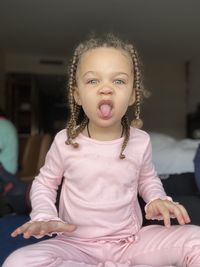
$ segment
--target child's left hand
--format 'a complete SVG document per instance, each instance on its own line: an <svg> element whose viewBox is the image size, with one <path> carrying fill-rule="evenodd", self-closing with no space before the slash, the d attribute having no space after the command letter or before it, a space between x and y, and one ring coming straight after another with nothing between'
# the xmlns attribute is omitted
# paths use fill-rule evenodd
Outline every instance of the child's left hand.
<svg viewBox="0 0 200 267"><path fill-rule="evenodd" d="M168 200L155 199L157 200L154 200L147 205L146 212L146 219L154 219L157 217L163 216L162 217L164 221L164 225L167 227L171 227L169 226L171 225L170 218L176 218L181 226L182 225L183 225L190 222L190 218L186 210L182 205L177 202L173 202Z"/></svg>

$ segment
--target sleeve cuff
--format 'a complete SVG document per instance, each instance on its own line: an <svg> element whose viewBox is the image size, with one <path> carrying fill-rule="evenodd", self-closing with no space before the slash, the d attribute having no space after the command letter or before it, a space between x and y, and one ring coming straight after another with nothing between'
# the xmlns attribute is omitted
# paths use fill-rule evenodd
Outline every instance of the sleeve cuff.
<svg viewBox="0 0 200 267"><path fill-rule="evenodd" d="M31 220L27 223L42 222L57 221L59 221L65 223L67 222L65 222L58 217L53 217L55 218L43 219L42 218L38 219ZM43 235L34 235L35 238L39 239L44 237L45 236L53 237L51 236L56 235L58 235L59 236L63 234L63 232L51 232L51 233Z"/></svg>

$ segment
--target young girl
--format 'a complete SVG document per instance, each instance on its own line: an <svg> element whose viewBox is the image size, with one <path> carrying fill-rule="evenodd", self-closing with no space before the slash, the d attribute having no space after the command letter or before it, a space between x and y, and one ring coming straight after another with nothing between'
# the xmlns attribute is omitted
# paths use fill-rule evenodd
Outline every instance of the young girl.
<svg viewBox="0 0 200 267"><path fill-rule="evenodd" d="M46 158L45 164L33 183L31 193L32 208L31 220L15 230L12 234L13 238L22 233L25 239L34 236L39 238L48 235L57 234L53 238L19 249L10 255L2 267L57 266L61 267L128 266L181 266L200 267L200 230L198 226L186 225L190 219L184 207L167 197L152 165L151 146L148 134L136 128L141 122L139 117L141 98L144 92L141 82L138 57L135 48L111 35L107 35L104 39L97 39L93 38L81 44L76 48L70 68L69 78L68 95L71 114L67 127L67 137L65 130L60 131L56 136ZM157 225L142 227L142 216L137 196L138 192L146 202L146 219L163 217L165 226ZM128 106L133 106L135 113L134 127L130 127L127 115ZM58 214L55 204L57 190L63 178ZM170 217L178 218L179 226L170 226Z"/></svg>

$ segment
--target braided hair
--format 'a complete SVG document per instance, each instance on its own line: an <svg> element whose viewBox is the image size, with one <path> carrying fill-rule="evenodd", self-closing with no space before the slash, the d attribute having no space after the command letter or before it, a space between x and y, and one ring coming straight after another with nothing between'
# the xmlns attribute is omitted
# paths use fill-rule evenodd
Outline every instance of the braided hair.
<svg viewBox="0 0 200 267"><path fill-rule="evenodd" d="M68 92L68 101L70 112L69 120L68 120L66 128L67 132L67 139L66 144L71 145L76 149L79 145L75 140L79 133L85 128L89 121L81 106L76 103L74 99L74 88L76 85L76 73L78 64L81 57L84 53L90 50L97 48L104 47L113 48L125 51L130 57L133 63L133 69L134 79L133 90L135 90L135 94L136 98L133 106L134 108L134 115L133 126L137 127L141 126L140 113L140 108L142 97L146 94L142 84L140 68L140 61L136 50L133 45L125 42L118 38L112 34L108 34L101 38L92 37L84 42L79 44L75 50L69 67ZM127 114L125 114L122 119L121 123L123 128L124 136L124 140L121 148L120 155L119 154L120 159L124 159L126 157L123 153L125 149L129 139L130 133L130 125Z"/></svg>

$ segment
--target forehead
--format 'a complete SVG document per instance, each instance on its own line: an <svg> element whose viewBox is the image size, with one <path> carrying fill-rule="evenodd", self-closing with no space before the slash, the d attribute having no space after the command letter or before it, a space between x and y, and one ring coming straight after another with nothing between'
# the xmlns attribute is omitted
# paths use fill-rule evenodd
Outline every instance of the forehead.
<svg viewBox="0 0 200 267"><path fill-rule="evenodd" d="M101 48L97 48L89 50L83 53L79 59L78 68L79 71L86 71L96 69L103 69L112 68L113 71L123 71L132 72L133 66L132 60L130 55L124 50L115 48L105 47L99 47Z"/></svg>

